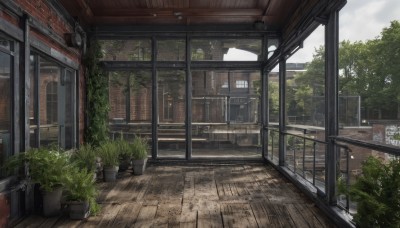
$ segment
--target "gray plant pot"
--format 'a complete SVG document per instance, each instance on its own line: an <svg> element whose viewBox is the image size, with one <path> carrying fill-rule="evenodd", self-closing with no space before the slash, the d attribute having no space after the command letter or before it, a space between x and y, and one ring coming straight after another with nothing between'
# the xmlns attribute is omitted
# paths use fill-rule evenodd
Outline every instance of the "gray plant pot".
<svg viewBox="0 0 400 228"><path fill-rule="evenodd" d="M60 187L61 188L57 188L50 192L44 191L42 191L43 199L43 212L44 216L48 217L55 216L59 215L61 212L61 204L62 188Z"/></svg>
<svg viewBox="0 0 400 228"><path fill-rule="evenodd" d="M130 158L126 158L124 159L120 159L119 169L120 173L122 171L126 171L129 167L131 164L131 160Z"/></svg>
<svg viewBox="0 0 400 228"><path fill-rule="evenodd" d="M144 172L146 167L147 159L146 157L146 159L136 160L132 160L133 170L133 174L136 175L142 175Z"/></svg>
<svg viewBox="0 0 400 228"><path fill-rule="evenodd" d="M85 201L80 202L78 201L71 201L73 202L69 202L69 217L72 219L81 220L86 218L89 216L90 212L89 202Z"/></svg>
<svg viewBox="0 0 400 228"><path fill-rule="evenodd" d="M112 182L116 181L116 179L119 167L118 166L114 166L112 167L104 167L103 169L103 173L104 181L107 182Z"/></svg>

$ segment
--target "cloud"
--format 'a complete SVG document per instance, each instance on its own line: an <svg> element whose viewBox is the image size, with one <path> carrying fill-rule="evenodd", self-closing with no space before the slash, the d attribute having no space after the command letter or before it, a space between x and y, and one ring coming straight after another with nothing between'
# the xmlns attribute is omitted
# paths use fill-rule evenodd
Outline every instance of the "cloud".
<svg viewBox="0 0 400 228"><path fill-rule="evenodd" d="M362 41L370 40L379 37L381 32L384 27L389 27L392 20L400 20L400 0L349 0L342 10L340 11L339 18L339 40ZM324 27L321 26L309 36L304 43L304 47L293 55L287 62L308 62L312 60L315 49L324 44Z"/></svg>

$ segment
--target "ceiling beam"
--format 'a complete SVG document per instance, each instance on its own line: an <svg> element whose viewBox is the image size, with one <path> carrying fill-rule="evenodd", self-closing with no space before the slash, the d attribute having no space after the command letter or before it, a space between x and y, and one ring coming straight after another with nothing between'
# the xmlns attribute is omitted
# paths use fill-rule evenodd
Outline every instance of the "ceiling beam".
<svg viewBox="0 0 400 228"><path fill-rule="evenodd" d="M158 16L174 16L175 13L181 13L182 16L239 16L237 17L244 16L263 16L263 9L245 8L247 9L224 9L196 8L186 9L188 8L165 9L120 9L122 8L117 9L113 9L93 8L94 13L95 11L97 16ZM83 0L77 0L80 1L85 1Z"/></svg>

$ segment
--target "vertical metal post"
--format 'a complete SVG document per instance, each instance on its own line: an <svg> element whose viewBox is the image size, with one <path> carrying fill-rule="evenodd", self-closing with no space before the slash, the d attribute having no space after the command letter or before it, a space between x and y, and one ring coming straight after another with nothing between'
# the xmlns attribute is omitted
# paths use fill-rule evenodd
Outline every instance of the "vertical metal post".
<svg viewBox="0 0 400 228"><path fill-rule="evenodd" d="M313 178L312 176L313 182L314 187L315 185L315 178L316 166L315 168L316 164L316 143L314 140L313 145Z"/></svg>
<svg viewBox="0 0 400 228"><path fill-rule="evenodd" d="M21 145L21 151L25 151L29 149L30 135L30 126L29 119L30 115L29 112L30 102L31 104L33 98L30 95L31 86L29 74L30 72L29 67L30 69L30 50L29 35L30 31L29 22L29 17L28 15L24 15L24 55L23 57L24 61L23 66L24 64L24 76L22 77L25 87L23 91L24 102L24 106L22 108L21 112L23 112L23 121L24 125L23 129L24 133L22 134L23 138L20 139L25 141Z"/></svg>
<svg viewBox="0 0 400 228"><path fill-rule="evenodd" d="M268 99L268 80L269 70L268 70L264 67L262 67L261 72L261 84L260 82L261 90L260 98L261 106L260 114L261 118L261 140L262 140L261 144L262 148L261 147L262 154L261 154L264 159L267 158L268 154L268 130L267 130L269 118ZM264 34L262 45L262 60L265 65L268 60L268 37Z"/></svg>
<svg viewBox="0 0 400 228"><path fill-rule="evenodd" d="M126 118L126 123L128 124L130 121L131 111L131 100L130 102L131 96L131 86L130 84L131 80L131 76L129 71L128 73L126 83L127 83L127 87L126 100Z"/></svg>
<svg viewBox="0 0 400 228"><path fill-rule="evenodd" d="M279 62L279 166L284 166L285 164L286 147L285 138L284 132L286 128L286 110L285 106L286 90L286 58L282 56Z"/></svg>
<svg viewBox="0 0 400 228"><path fill-rule="evenodd" d="M268 71L263 67L261 71L261 93L260 97L261 101L261 108L260 112L261 120L261 135L262 143L261 141L262 151L262 157L265 158L269 155L267 150L268 146L268 132L266 128L268 127L268 108L267 104L268 84L268 75L269 71Z"/></svg>
<svg viewBox="0 0 400 228"><path fill-rule="evenodd" d="M30 123L29 118L30 116L29 111L30 103L35 98L30 96L30 92L31 86L29 74L30 72L29 68L30 68L30 41L29 33L30 35L29 16L25 13L23 20L23 24L20 26L23 27L24 36L23 59L23 63L19 64L19 61L15 61L16 66L23 65L23 75L20 81L24 88L22 91L23 102L21 106L21 113L23 113L21 117L21 123L23 124L21 138L22 143L21 144L21 149L15 148L14 149L15 154L21 151L25 151L29 149L30 143ZM11 208L15 208L19 210L24 210L25 213L31 213L33 209L34 205L33 199L34 192L33 194L32 188L26 188L26 191L18 196L14 194L11 195ZM21 199L23 197L23 209L19 206L17 205ZM20 116L16 113L13 113L14 118ZM14 128L19 128L18 123L14 126ZM18 81L14 81L14 85L19 84ZM19 90L14 90L14 93L19 93ZM27 175L27 169L24 169L25 175ZM16 71L14 75L19 74ZM14 89L18 89L18 87L14 87ZM18 103L14 105L18 107ZM17 101L14 99L13 103ZM36 82L34 86L37 86ZM16 133L14 134L18 137Z"/></svg>
<svg viewBox="0 0 400 228"><path fill-rule="evenodd" d="M186 156L185 156L187 160L190 160L192 156L192 84L191 63L191 51L190 38L188 34L186 37Z"/></svg>
<svg viewBox="0 0 400 228"><path fill-rule="evenodd" d="M152 40L152 159L156 159L158 155L158 120L158 89L158 85L157 80L158 80L156 64L157 62L156 57L157 50L156 39L153 35Z"/></svg>
<svg viewBox="0 0 400 228"><path fill-rule="evenodd" d="M338 11L334 11L330 13L327 25L325 27L325 114L325 140L327 143L327 155L325 160L326 164L326 193L329 206L330 205L337 205L336 194L336 187L337 169L336 165L337 161L337 149L333 141L329 137L338 135L338 46L339 42L338 35Z"/></svg>

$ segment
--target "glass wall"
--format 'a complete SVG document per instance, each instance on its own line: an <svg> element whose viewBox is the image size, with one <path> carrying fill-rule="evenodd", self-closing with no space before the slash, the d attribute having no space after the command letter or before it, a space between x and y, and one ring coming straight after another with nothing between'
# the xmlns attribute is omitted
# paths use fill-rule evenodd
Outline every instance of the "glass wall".
<svg viewBox="0 0 400 228"><path fill-rule="evenodd" d="M223 156L227 157L256 156L260 156L260 131L259 120L260 106L259 97L260 75L259 71L215 71L211 70L203 71L192 71L192 134L193 156Z"/></svg>
<svg viewBox="0 0 400 228"><path fill-rule="evenodd" d="M65 149L75 148L76 140L76 78L75 71L65 68L53 61L42 57L36 54L30 55L30 72L29 79L31 84L30 89L29 109L30 139L30 147L35 148L41 146L57 145Z"/></svg>
<svg viewBox="0 0 400 228"><path fill-rule="evenodd" d="M59 145L59 125L58 114L59 83L61 74L61 70L59 65L51 61L49 61L43 58L40 58L39 65L40 70L39 73L39 83L38 87L39 91L39 114L40 126L39 130L40 138L40 146L46 146L52 144Z"/></svg>
<svg viewBox="0 0 400 228"><path fill-rule="evenodd" d="M279 83L279 68L277 67L268 74L268 93L266 98L268 107L268 114L269 118L268 123L268 134L267 151L267 155L268 159L278 165L279 151L279 96L280 98L279 91L280 86ZM275 51L276 47L272 45L268 50L269 53Z"/></svg>
<svg viewBox="0 0 400 228"><path fill-rule="evenodd" d="M13 43L10 41L0 36L0 111L1 109L0 116L0 167L2 167L4 162L8 157L12 155L12 143L11 139L12 125L13 118L12 117L12 102L13 98L12 89L12 69L13 59L11 53L13 50ZM0 178L5 177L6 173L0 168Z"/></svg>
<svg viewBox="0 0 400 228"><path fill-rule="evenodd" d="M157 84L158 89L157 93L159 102L158 105L158 155L166 157L184 157L186 150L186 131L185 127L186 111L186 95L185 91L186 85L186 75L185 71L179 70L167 70L161 69L157 71L158 79Z"/></svg>
<svg viewBox="0 0 400 228"><path fill-rule="evenodd" d="M191 59L194 61L256 61L260 59L261 55L261 48L262 44L261 39L193 39L191 45L192 43L191 52Z"/></svg>
<svg viewBox="0 0 400 228"><path fill-rule="evenodd" d="M137 40L105 40L99 41L102 47L103 57L101 60L106 61L151 61L151 39L139 39Z"/></svg>
<svg viewBox="0 0 400 228"><path fill-rule="evenodd" d="M158 40L157 43L157 61L186 61L186 41L182 39L166 39L164 40Z"/></svg>
<svg viewBox="0 0 400 228"><path fill-rule="evenodd" d="M109 117L109 123L110 137L113 139L120 136L121 132L122 132L124 139L131 142L135 136L146 138L151 145L152 133L151 125L152 117L152 78L151 71L145 70L137 70L135 71L113 71L109 72L109 102L110 106Z"/></svg>
<svg viewBox="0 0 400 228"><path fill-rule="evenodd" d="M101 44L105 54L103 61L108 61L107 66L113 67L109 71L109 99L110 103L109 122L111 138L116 138L122 132L127 140L137 135L148 137L150 143L153 134L157 133L157 156L162 157L185 158L188 143L192 146L193 156L219 156L228 157L261 156L260 127L260 72L255 62L261 61L262 51L262 38L246 39L195 38L191 39L191 59L193 63L191 67L192 87L191 113L192 123L187 123L186 118L188 114L186 104L188 97L186 93L186 71L182 69L182 62L186 62L186 39L173 37L159 37L155 38L157 49L155 61L151 59L152 52L151 39L113 40L102 40ZM204 60L225 61L232 67L224 67L224 62L220 68L232 70L200 69L204 67ZM157 78L157 110L152 110L152 77ZM157 70L155 75L145 69L125 70L134 64L146 68L152 66ZM250 66L245 70L233 65L233 61L248 61ZM192 124L192 142L187 142L186 124ZM137 55L143 58L132 58L132 50L142 50ZM153 112L157 114L157 120L152 119ZM124 70L114 70L122 66ZM152 128L153 124L157 124L156 128ZM115 64L111 61L120 61ZM157 128L157 132L152 131Z"/></svg>

